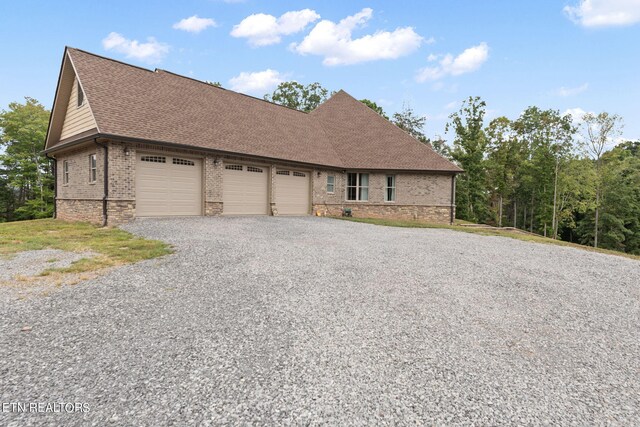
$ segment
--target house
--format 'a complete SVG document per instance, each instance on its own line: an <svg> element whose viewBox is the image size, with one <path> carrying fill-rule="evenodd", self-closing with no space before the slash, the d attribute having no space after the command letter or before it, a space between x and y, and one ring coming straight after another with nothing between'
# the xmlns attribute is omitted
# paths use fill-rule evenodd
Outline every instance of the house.
<svg viewBox="0 0 640 427"><path fill-rule="evenodd" d="M311 113L305 113L159 69L152 71L73 48L65 48L44 152L54 160L56 175L56 214L58 218L114 225L126 222L136 217L204 215L339 215L349 207L354 216L417 219L446 223L454 219L455 176L462 170L343 91L338 92Z"/></svg>

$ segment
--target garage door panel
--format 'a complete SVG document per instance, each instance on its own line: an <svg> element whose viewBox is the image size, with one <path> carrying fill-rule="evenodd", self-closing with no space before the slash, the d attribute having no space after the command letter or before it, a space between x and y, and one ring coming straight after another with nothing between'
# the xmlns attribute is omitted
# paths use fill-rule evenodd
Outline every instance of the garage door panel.
<svg viewBox="0 0 640 427"><path fill-rule="evenodd" d="M136 216L189 216L202 214L202 163L200 159L189 159L181 157L140 154L137 159L136 174ZM144 161L149 158L155 161Z"/></svg>
<svg viewBox="0 0 640 427"><path fill-rule="evenodd" d="M280 215L305 215L309 214L310 208L310 176L308 172L288 170L278 170L276 173L276 206Z"/></svg>
<svg viewBox="0 0 640 427"><path fill-rule="evenodd" d="M264 215L268 214L268 176L269 178L268 168L243 165L227 165L224 170L223 185L223 213L233 215L245 215L249 214L258 215ZM262 172L254 172L249 170L259 170Z"/></svg>

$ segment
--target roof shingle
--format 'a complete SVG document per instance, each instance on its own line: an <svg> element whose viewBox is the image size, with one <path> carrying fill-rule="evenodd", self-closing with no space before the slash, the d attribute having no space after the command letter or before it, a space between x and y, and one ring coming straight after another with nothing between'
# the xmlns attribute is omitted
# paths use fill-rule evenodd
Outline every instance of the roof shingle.
<svg viewBox="0 0 640 427"><path fill-rule="evenodd" d="M100 134L179 144L234 153L342 168L369 169L418 170L460 172L459 168L343 91L339 92L312 112L308 114L161 70L151 71L71 48L67 50L95 117Z"/></svg>

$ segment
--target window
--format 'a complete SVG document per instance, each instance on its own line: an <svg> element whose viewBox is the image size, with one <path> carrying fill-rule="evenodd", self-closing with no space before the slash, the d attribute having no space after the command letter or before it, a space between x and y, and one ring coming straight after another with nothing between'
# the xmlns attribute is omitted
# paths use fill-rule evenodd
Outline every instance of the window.
<svg viewBox="0 0 640 427"><path fill-rule="evenodd" d="M195 165L194 161L186 159L177 158L173 158L172 161L172 162L174 165L178 165L195 166Z"/></svg>
<svg viewBox="0 0 640 427"><path fill-rule="evenodd" d="M365 173L347 173L347 200L356 201L368 201L368 192L369 174Z"/></svg>
<svg viewBox="0 0 640 427"><path fill-rule="evenodd" d="M69 164L67 160L64 160L63 163L63 184L68 184L69 182Z"/></svg>
<svg viewBox="0 0 640 427"><path fill-rule="evenodd" d="M290 171L280 170L279 170L275 172L277 173L275 174L280 175L284 175L288 176L290 175Z"/></svg>
<svg viewBox="0 0 640 427"><path fill-rule="evenodd" d="M385 199L385 201L390 202L396 201L395 200L396 195L395 192L396 182L395 175L387 175L386 178Z"/></svg>
<svg viewBox="0 0 640 427"><path fill-rule="evenodd" d="M331 175L328 175L327 178L327 188L326 186L327 193L334 193L335 189L335 176Z"/></svg>
<svg viewBox="0 0 640 427"><path fill-rule="evenodd" d="M293 174L293 176L300 177L304 177L307 175L301 172L298 172L294 171Z"/></svg>
<svg viewBox="0 0 640 427"><path fill-rule="evenodd" d="M77 82L77 106L80 107L84 104L84 93L81 87L79 82Z"/></svg>
<svg viewBox="0 0 640 427"><path fill-rule="evenodd" d="M254 172L263 173L263 169L257 167L249 166L247 168L248 173L249 172Z"/></svg>
<svg viewBox="0 0 640 427"><path fill-rule="evenodd" d="M146 155L148 156L141 156L141 161L146 162L165 163L166 163L166 157L162 156L150 156Z"/></svg>
<svg viewBox="0 0 640 427"><path fill-rule="evenodd" d="M226 164L225 169L230 170L242 171L243 170L243 166L241 165L227 165Z"/></svg>
<svg viewBox="0 0 640 427"><path fill-rule="evenodd" d="M90 154L89 157L89 182L91 183L95 183L97 179L97 163L96 154Z"/></svg>

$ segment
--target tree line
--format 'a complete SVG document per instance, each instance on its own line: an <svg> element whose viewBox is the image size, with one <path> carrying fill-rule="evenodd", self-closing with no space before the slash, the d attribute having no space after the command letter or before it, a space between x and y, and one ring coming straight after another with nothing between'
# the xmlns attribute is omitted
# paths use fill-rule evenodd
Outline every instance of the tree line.
<svg viewBox="0 0 640 427"><path fill-rule="evenodd" d="M466 171L458 176L456 188L456 219L517 228L556 239L640 255L640 141L620 141L623 122L619 116L605 112L574 117L552 109L543 110L532 105L515 118L497 117L486 123L486 104L480 97L468 97L458 110L449 116L445 132L453 138L449 145L443 138L428 139L424 133L426 118L416 114L408 104L390 117L373 100L361 99L363 103L445 157L460 165ZM307 112L314 109L332 94L317 82L306 86L296 82L284 82L271 94L264 95L266 100Z"/></svg>
<svg viewBox="0 0 640 427"><path fill-rule="evenodd" d="M560 114L558 110L544 110L532 105L515 118L499 117L486 122L486 104L480 97L469 97L449 118L445 131L452 139L449 144L442 138L427 139L424 132L426 117L418 115L408 104L389 117L379 105L367 98L360 101L442 155L461 166L465 172L458 176L456 187L456 217L461 220L518 228L553 238L640 255L640 141L621 141L622 118L605 112L575 117ZM42 153L50 112L34 99L26 97L24 103L12 103L0 113L0 222L50 217L53 211L53 181L51 162ZM270 94L263 96L266 100L306 112L311 111L333 94L317 82L306 85L291 81L282 83Z"/></svg>

